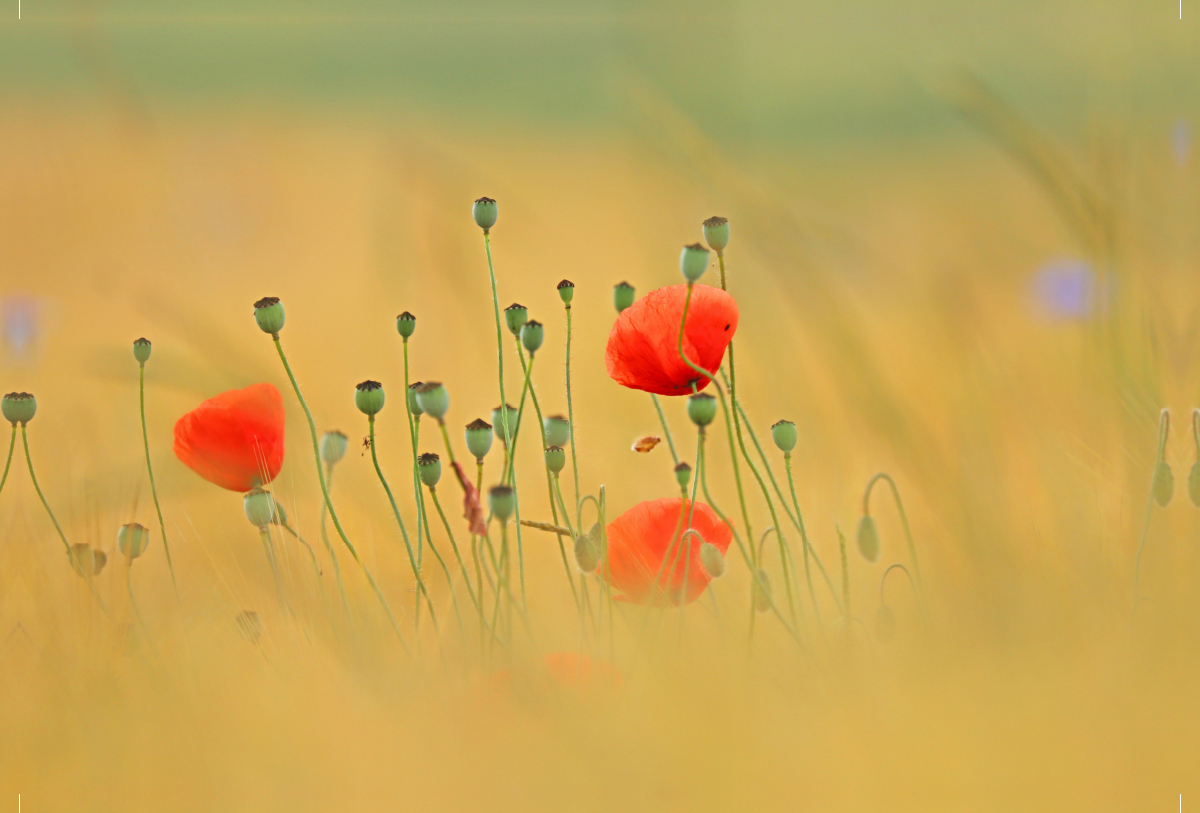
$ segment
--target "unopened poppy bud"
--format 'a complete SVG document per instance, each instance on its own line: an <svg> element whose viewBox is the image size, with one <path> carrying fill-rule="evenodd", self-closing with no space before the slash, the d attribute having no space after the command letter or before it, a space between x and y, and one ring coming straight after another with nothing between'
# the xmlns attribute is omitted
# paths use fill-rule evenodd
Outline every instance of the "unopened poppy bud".
<svg viewBox="0 0 1200 813"><path fill-rule="evenodd" d="M690 420L699 427L705 427L715 419L717 407L716 400L713 396L703 393L699 393L689 396L687 406L687 413Z"/></svg>
<svg viewBox="0 0 1200 813"><path fill-rule="evenodd" d="M12 392L3 396L0 402L0 414L13 425L19 424L25 424L32 420L37 411L37 403L35 398L32 394L25 392Z"/></svg>
<svg viewBox="0 0 1200 813"><path fill-rule="evenodd" d="M1174 477L1170 467L1165 461L1160 461L1156 467L1153 480L1153 496L1158 505L1165 508L1169 503L1173 495L1174 487Z"/></svg>
<svg viewBox="0 0 1200 813"><path fill-rule="evenodd" d="M448 410L449 402L448 393L440 382L429 382L421 385L417 390L417 401L422 410L440 422Z"/></svg>
<svg viewBox="0 0 1200 813"><path fill-rule="evenodd" d="M493 487L488 491L489 506L493 515L503 523L511 517L515 507L515 496L512 488L508 486L498 485Z"/></svg>
<svg viewBox="0 0 1200 813"><path fill-rule="evenodd" d="M702 225L704 239L711 249L720 253L727 247L730 237L730 229L728 219L718 216L713 216L704 221Z"/></svg>
<svg viewBox="0 0 1200 813"><path fill-rule="evenodd" d="M77 574L85 578L100 574L107 561L107 555L102 551L93 548L85 543L76 543L71 546L72 553L71 557L73 566Z"/></svg>
<svg viewBox="0 0 1200 813"><path fill-rule="evenodd" d="M875 637L881 642L886 642L890 641L894 638L896 630L896 621L894 613L888 605L880 605L876 613L875 622Z"/></svg>
<svg viewBox="0 0 1200 813"><path fill-rule="evenodd" d="M254 316L257 324L263 332L276 336L282 329L285 323L285 315L284 308L279 298L275 297L266 297L254 303Z"/></svg>
<svg viewBox="0 0 1200 813"><path fill-rule="evenodd" d="M786 420L781 420L772 426L772 434L774 442L780 450L786 453L790 453L796 445L797 441L797 431L794 423Z"/></svg>
<svg viewBox="0 0 1200 813"><path fill-rule="evenodd" d="M545 462L548 469L553 473L557 475L564 469L566 462L566 458L565 451L560 447L555 445L547 448L544 453Z"/></svg>
<svg viewBox="0 0 1200 813"><path fill-rule="evenodd" d="M493 442L493 426L480 419L476 419L466 426L465 437L467 447L470 453L478 460L482 460L489 452Z"/></svg>
<svg viewBox="0 0 1200 813"><path fill-rule="evenodd" d="M686 490L690 481L692 470L689 464L685 462L680 462L674 469L675 477L681 489Z"/></svg>
<svg viewBox="0 0 1200 813"><path fill-rule="evenodd" d="M771 593L772 593L769 577L766 571L762 569L757 569L757 577L754 582L752 590L755 608L760 612L766 612L770 610L772 605Z"/></svg>
<svg viewBox="0 0 1200 813"><path fill-rule="evenodd" d="M864 514L861 519L857 530L856 539L859 550L862 556L870 562L876 562L880 554L880 543L876 526L873 518L868 514Z"/></svg>
<svg viewBox="0 0 1200 813"><path fill-rule="evenodd" d="M506 324L511 333L516 336L520 336L522 327L528 320L528 309L524 306L517 303L514 303L504 309L504 316Z"/></svg>
<svg viewBox="0 0 1200 813"><path fill-rule="evenodd" d="M406 310L397 317L396 325L398 333L406 340L415 333L416 319L414 315Z"/></svg>
<svg viewBox="0 0 1200 813"><path fill-rule="evenodd" d="M139 557L147 549L150 533L148 529L138 523L129 523L120 527L117 534L117 545L122 555L131 560Z"/></svg>
<svg viewBox="0 0 1200 813"><path fill-rule="evenodd" d="M633 286L628 283L623 281L614 286L613 293L613 300L615 309L619 314L629 307L634 303L636 296L636 292Z"/></svg>
<svg viewBox="0 0 1200 813"><path fill-rule="evenodd" d="M442 470L439 456L434 453L425 453L418 456L418 469L420 478L423 483L431 489L435 487L440 480Z"/></svg>
<svg viewBox="0 0 1200 813"><path fill-rule="evenodd" d="M136 339L133 343L133 353L135 358L140 364L144 365L151 355L152 346L150 341L144 337Z"/></svg>
<svg viewBox="0 0 1200 813"><path fill-rule="evenodd" d="M245 494L243 504L244 511L251 524L261 529L267 527L275 520L276 514L275 502L271 493L262 489L255 488Z"/></svg>
<svg viewBox="0 0 1200 813"><path fill-rule="evenodd" d="M240 634L252 644L257 644L261 638L262 630L262 624L256 611L242 611L235 617L235 622Z"/></svg>
<svg viewBox="0 0 1200 813"><path fill-rule="evenodd" d="M709 577L716 579L723 576L726 569L726 565L724 556L716 546L708 542L704 542L700 547L699 556L701 563Z"/></svg>
<svg viewBox="0 0 1200 813"><path fill-rule="evenodd" d="M580 570L585 573L595 572L599 565L600 555L598 546L591 532L580 535L575 539L574 550L576 561Z"/></svg>
<svg viewBox="0 0 1200 813"><path fill-rule="evenodd" d="M541 323L534 320L530 320L523 325L521 329L520 336L522 344L528 352L532 355L542 346L544 339L544 327Z"/></svg>
<svg viewBox="0 0 1200 813"><path fill-rule="evenodd" d="M1189 496L1194 506L1200 507L1200 461L1192 465L1189 475L1188 486Z"/></svg>
<svg viewBox="0 0 1200 813"><path fill-rule="evenodd" d="M423 413L417 398L417 393L420 387L423 386L423 382L415 382L410 384L407 393L407 400L409 411L414 417L419 418Z"/></svg>
<svg viewBox="0 0 1200 813"><path fill-rule="evenodd" d="M381 384L377 381L367 380L356 385L355 398L355 404L360 411L369 416L373 416L381 411L385 402L385 393Z"/></svg>
<svg viewBox="0 0 1200 813"><path fill-rule="evenodd" d="M278 501L274 501L274 514L272 518L272 524L283 526L288 526L288 517L284 508L284 505Z"/></svg>
<svg viewBox="0 0 1200 813"><path fill-rule="evenodd" d="M689 283L693 283L702 277L707 269L709 258L709 251L700 244L696 243L684 247L681 252L680 261L681 271Z"/></svg>
<svg viewBox="0 0 1200 813"><path fill-rule="evenodd" d="M557 286L558 293L564 304L569 307L572 301L575 287L574 283L564 278Z"/></svg>
<svg viewBox="0 0 1200 813"><path fill-rule="evenodd" d="M560 414L546 415L543 421L543 425L547 445L565 447L570 439L570 424L567 418Z"/></svg>
<svg viewBox="0 0 1200 813"><path fill-rule="evenodd" d="M337 430L324 433L321 439L320 448L321 460L328 466L333 466L343 458L348 446L348 439L346 435Z"/></svg>
<svg viewBox="0 0 1200 813"><path fill-rule="evenodd" d="M505 441L504 417L500 407L494 407L491 414L493 429L495 435L503 444ZM506 409L508 424L508 430L510 435L515 435L519 410L511 405L506 405Z"/></svg>
<svg viewBox="0 0 1200 813"><path fill-rule="evenodd" d="M472 212L473 218L477 225L485 232L489 231L496 223L498 215L497 201L487 197L481 197L474 202Z"/></svg>

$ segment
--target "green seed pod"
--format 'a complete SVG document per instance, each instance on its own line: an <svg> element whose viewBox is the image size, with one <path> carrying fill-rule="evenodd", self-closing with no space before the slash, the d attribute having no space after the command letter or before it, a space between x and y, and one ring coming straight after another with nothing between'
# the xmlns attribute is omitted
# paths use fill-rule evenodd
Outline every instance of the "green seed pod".
<svg viewBox="0 0 1200 813"><path fill-rule="evenodd" d="M420 387L423 386L423 382L415 382L410 384L407 393L407 403L409 411L415 418L419 418L423 413L417 398L417 393Z"/></svg>
<svg viewBox="0 0 1200 813"><path fill-rule="evenodd" d="M790 453L796 445L797 441L797 431L794 423L786 420L781 420L772 426L772 434L774 442L780 450L786 453Z"/></svg>
<svg viewBox="0 0 1200 813"><path fill-rule="evenodd" d="M595 572L599 565L600 557L599 547L591 531L576 537L574 544L575 559L580 570L585 574Z"/></svg>
<svg viewBox="0 0 1200 813"><path fill-rule="evenodd" d="M533 356L542 345L544 340L544 326L540 323L534 320L530 320L522 326L520 334L521 341L526 350Z"/></svg>
<svg viewBox="0 0 1200 813"><path fill-rule="evenodd" d="M491 487L488 496L490 509L493 515L503 523L510 518L515 508L515 496L512 487L501 485Z"/></svg>
<svg viewBox="0 0 1200 813"><path fill-rule="evenodd" d="M288 523L288 518L285 510L283 504L277 501L274 501L274 515L271 520L272 524L277 525L286 526Z"/></svg>
<svg viewBox="0 0 1200 813"><path fill-rule="evenodd" d="M1191 468L1188 481L1188 488L1189 496L1194 506L1200 507L1200 462L1196 462Z"/></svg>
<svg viewBox="0 0 1200 813"><path fill-rule="evenodd" d="M476 419L466 426L465 437L467 449L478 460L482 460L489 452L493 442L493 426L480 419Z"/></svg>
<svg viewBox="0 0 1200 813"><path fill-rule="evenodd" d="M557 475L565 468L566 460L566 456L565 451L560 447L555 445L547 448L544 453L544 457L547 468L553 473Z"/></svg>
<svg viewBox="0 0 1200 813"><path fill-rule="evenodd" d="M880 543L875 522L869 514L864 514L861 519L857 531L856 540L861 555L870 562L878 561L880 553Z"/></svg>
<svg viewBox="0 0 1200 813"><path fill-rule="evenodd" d="M1169 465L1164 461L1160 461L1156 467L1153 480L1153 497L1160 507L1167 507L1173 495L1174 487L1174 477Z"/></svg>
<svg viewBox="0 0 1200 813"><path fill-rule="evenodd" d="M675 475L677 482L681 488L686 491L690 481L692 470L689 464L685 462L680 462L674 469Z"/></svg>
<svg viewBox="0 0 1200 813"><path fill-rule="evenodd" d="M0 400L0 414L14 426L19 423L24 425L32 420L37 410L37 403L35 398L32 394L25 392L12 392L5 395Z"/></svg>
<svg viewBox="0 0 1200 813"><path fill-rule="evenodd" d="M687 413L690 420L699 427L705 427L715 419L717 408L716 400L713 396L703 393L699 393L689 396L687 406Z"/></svg>
<svg viewBox="0 0 1200 813"><path fill-rule="evenodd" d="M421 385L417 390L417 401L422 410L440 422L448 410L449 400L447 391L440 382L428 382Z"/></svg>
<svg viewBox="0 0 1200 813"><path fill-rule="evenodd" d="M274 522L277 515L275 502L271 493L262 489L255 488L245 494L243 506L245 514L252 525L259 528L265 528Z"/></svg>
<svg viewBox="0 0 1200 813"><path fill-rule="evenodd" d="M255 611L243 611L235 617L235 622L239 632L243 637L251 643L256 645L260 640L262 633L262 626L261 621L258 615Z"/></svg>
<svg viewBox="0 0 1200 813"><path fill-rule="evenodd" d="M700 244L696 243L684 247L681 252L680 261L681 271L689 283L694 283L703 276L707 269L709 260L709 251Z"/></svg>
<svg viewBox="0 0 1200 813"><path fill-rule="evenodd" d="M724 251L730 240L730 227L727 219L719 216L713 216L703 222L702 227L705 241L711 249L719 253Z"/></svg>
<svg viewBox="0 0 1200 813"><path fill-rule="evenodd" d="M492 409L491 415L494 434L501 443L505 443L505 432L503 423L503 419L500 406ZM509 435L515 435L519 410L511 405L506 405L509 431Z"/></svg>
<svg viewBox="0 0 1200 813"><path fill-rule="evenodd" d="M504 309L504 316L507 327L514 336L520 336L522 327L528 320L528 309L524 306L517 303L514 303Z"/></svg>
<svg viewBox="0 0 1200 813"><path fill-rule="evenodd" d="M421 481L428 487L432 489L437 485L440 480L442 470L439 456L434 453L425 453L418 456L418 470Z"/></svg>
<svg viewBox="0 0 1200 813"><path fill-rule="evenodd" d="M398 333L406 340L415 333L416 319L414 315L406 310L397 317L396 325Z"/></svg>
<svg viewBox="0 0 1200 813"><path fill-rule="evenodd" d="M574 283L564 278L557 286L558 293L565 305L569 307L572 301L575 287Z"/></svg>
<svg viewBox="0 0 1200 813"><path fill-rule="evenodd" d="M635 302L636 294L634 287L627 282L623 281L614 286L613 293L613 300L615 309L619 314L631 306Z"/></svg>
<svg viewBox="0 0 1200 813"><path fill-rule="evenodd" d="M385 393L380 383L372 380L367 380L356 385L355 398L355 404L360 411L369 416L373 416L381 411L385 402Z"/></svg>
<svg viewBox="0 0 1200 813"><path fill-rule="evenodd" d="M707 542L703 542L700 547L699 556L702 566L711 579L716 579L722 577L726 569L726 564L724 556L716 546Z"/></svg>
<svg viewBox="0 0 1200 813"><path fill-rule="evenodd" d="M82 577L87 578L100 574L107 562L107 555L102 551L93 548L85 543L76 543L71 546L71 559L76 573Z"/></svg>
<svg viewBox="0 0 1200 813"><path fill-rule="evenodd" d="M346 435L337 430L324 433L321 439L320 448L321 460L328 466L333 466L343 458L348 446L348 439Z"/></svg>
<svg viewBox="0 0 1200 813"><path fill-rule="evenodd" d="M757 578L753 583L752 589L755 609L761 612L766 612L770 610L772 605L771 597L772 591L771 584L767 572L760 568L757 572Z"/></svg>
<svg viewBox="0 0 1200 813"><path fill-rule="evenodd" d="M150 533L147 528L137 523L130 523L122 526L118 531L117 536L118 548L123 556L130 560L137 558L145 551L149 543Z"/></svg>
<svg viewBox="0 0 1200 813"><path fill-rule="evenodd" d="M896 620L893 611L886 605L880 605L876 613L875 622L875 635L878 641L886 643L890 641L894 638L896 630Z"/></svg>
<svg viewBox="0 0 1200 813"><path fill-rule="evenodd" d="M266 297L254 303L254 316L257 324L263 332L276 336L282 329L285 323L285 315L284 308L279 298L275 297Z"/></svg>
<svg viewBox="0 0 1200 813"><path fill-rule="evenodd" d="M481 197L474 202L472 212L474 220L478 226L486 233L495 225L498 215L497 201L487 197Z"/></svg>
<svg viewBox="0 0 1200 813"><path fill-rule="evenodd" d="M133 343L133 353L136 360L143 366L150 357L152 347L150 341L144 337L136 339Z"/></svg>
<svg viewBox="0 0 1200 813"><path fill-rule="evenodd" d="M567 418L560 414L546 415L543 421L543 425L547 445L565 447L570 439L570 424Z"/></svg>

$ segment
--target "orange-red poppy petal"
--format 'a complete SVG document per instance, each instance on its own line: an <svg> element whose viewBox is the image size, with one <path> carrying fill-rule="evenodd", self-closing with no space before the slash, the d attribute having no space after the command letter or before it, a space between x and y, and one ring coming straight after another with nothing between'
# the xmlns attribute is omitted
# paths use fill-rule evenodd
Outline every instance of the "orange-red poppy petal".
<svg viewBox="0 0 1200 813"><path fill-rule="evenodd" d="M178 459L203 478L231 491L245 492L271 482L278 474L283 462L285 418L281 395L273 384L261 383L238 390L227 391L207 400L177 421L174 431L174 451Z"/></svg>

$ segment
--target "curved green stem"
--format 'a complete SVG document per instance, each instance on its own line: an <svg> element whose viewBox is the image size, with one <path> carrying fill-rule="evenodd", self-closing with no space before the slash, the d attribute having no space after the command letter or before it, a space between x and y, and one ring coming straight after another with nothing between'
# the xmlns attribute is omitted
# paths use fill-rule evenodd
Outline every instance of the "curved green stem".
<svg viewBox="0 0 1200 813"><path fill-rule="evenodd" d="M915 546L906 512L897 487L892 477L883 471L874 475L867 484L863 499L863 515L869 514L869 499L874 484L881 479L888 483L900 516L905 534L914 576L919 590L923 597L924 590Z"/></svg>
<svg viewBox="0 0 1200 813"><path fill-rule="evenodd" d="M447 586L449 591L456 620L464 646L466 643L466 635L454 586L451 573L444 559L434 544L432 539L430 523L426 522L425 527L426 540L431 551L439 563L447 580Z"/></svg>
<svg viewBox="0 0 1200 813"><path fill-rule="evenodd" d="M673 459L674 465L678 466L679 460L670 430L664 413L658 398L656 394L650 393L651 397L657 413Z"/></svg>
<svg viewBox="0 0 1200 813"><path fill-rule="evenodd" d="M181 608L181 603L176 578L174 571L163 517L159 500L149 451L145 407L144 362L139 362L139 398L141 423L146 463L154 502L160 526L166 558L177 602Z"/></svg>
<svg viewBox="0 0 1200 813"><path fill-rule="evenodd" d="M481 606L472 587L470 577L463 558L456 543L454 535L442 508L435 489L430 486L429 491L452 547L454 554L459 565L470 597L473 604L478 610Z"/></svg>
<svg viewBox="0 0 1200 813"><path fill-rule="evenodd" d="M326 520L327 506L322 502L320 517L320 533L322 541L330 557L343 606L348 618L350 613L339 561L327 533ZM327 470L327 479L330 487L332 484L333 465L328 465Z"/></svg>
<svg viewBox="0 0 1200 813"><path fill-rule="evenodd" d="M10 441L3 474L0 478L0 491L1 493L8 476L14 452L17 428L17 424L13 422L10 437Z"/></svg>
<svg viewBox="0 0 1200 813"><path fill-rule="evenodd" d="M1157 466L1163 460L1166 442L1169 436L1170 417L1168 409L1163 408L1160 413L1160 418L1158 438L1158 445L1154 473L1151 479L1150 493L1148 498L1143 529L1136 556L1133 583L1133 599L1131 613L1136 611L1139 597L1139 591L1140 565L1149 529L1154 503L1154 485Z"/></svg>
<svg viewBox="0 0 1200 813"><path fill-rule="evenodd" d="M809 560L811 556L816 563L833 597L834 601L840 612L841 607L838 595L824 567L808 539L796 495L791 464L791 455L788 451L784 456L789 488L796 514L795 518L801 535L804 555L804 565L807 584L816 615L818 624L822 624L819 605L816 599Z"/></svg>

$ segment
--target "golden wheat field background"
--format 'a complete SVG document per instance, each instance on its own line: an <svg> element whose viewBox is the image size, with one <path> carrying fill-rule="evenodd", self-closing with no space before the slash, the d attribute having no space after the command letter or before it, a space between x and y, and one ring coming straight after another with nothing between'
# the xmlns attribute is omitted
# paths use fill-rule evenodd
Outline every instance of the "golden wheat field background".
<svg viewBox="0 0 1200 813"><path fill-rule="evenodd" d="M1126 3L668 3L358 5L29 3L0 24L0 389L37 395L28 441L40 483L68 538L109 554L94 583L108 616L72 569L30 480L20 443L0 499L0 810L54 811L861 811L1176 810L1200 799L1200 511L1189 502L1200 312L1195 36L1188 11ZM578 620L553 535L524 529L529 624L490 659L456 637L447 579L425 566L443 629L413 628L414 578L371 460L353 387L371 377L389 391L375 446L409 529L416 523L398 312L418 316L409 348L413 379L446 383L451 441L498 403L492 293L471 201L484 194L500 201L492 242L500 307L519 300L547 329L533 376L543 411L565 413L563 308L554 287L564 276L575 283L571 369L581 490L605 494L609 519L641 501L678 494L667 444L638 455L632 440L662 430L649 397L610 381L603 364L617 281L643 293L680 282L678 252L714 213L730 218L729 289L739 303L738 396L778 478L785 476L769 427L782 417L797 423L796 491L815 548L841 590L838 528L848 537L849 621L823 588L795 643L767 613L749 629L751 574L731 553L728 573L684 611L618 603L602 638ZM322 499L304 415L251 304L271 294L288 307L281 338L318 427L350 436L331 496L417 654L402 651L361 573L341 550L350 614L340 612L324 548L320 580L295 539L277 538L292 616L279 608L270 570L238 496L200 480L171 454L173 422L207 397L260 381L278 385L287 411L286 460L272 489L303 537L318 539ZM900 577L887 581L895 638L875 634L883 569L909 559L895 506L881 487L872 498L883 557L869 563L853 544L866 482L880 470L893 475L906 505L929 599L925 615ZM146 475L132 339L154 342L145 377L148 438L181 595L173 595ZM516 459L523 518L551 520L536 439ZM710 436L710 485L737 528L742 522L721 418ZM115 532L133 520L152 528L152 544L129 573L145 627L136 624ZM582 651L614 670L587 682L555 680L545 657ZM1176 486L1166 508L1149 503L1161 409L1172 419L1164 453ZM691 461L696 437L680 399L662 399L681 458ZM772 524L767 503L742 469L755 538ZM440 489L459 540L467 538L458 487L447 473ZM509 402L523 383L511 338L504 332ZM234 617L252 609L263 621L257 644L240 634ZM1131 582L1148 516L1136 609ZM428 424L419 451L444 451ZM494 448L484 485L500 479Z"/></svg>

